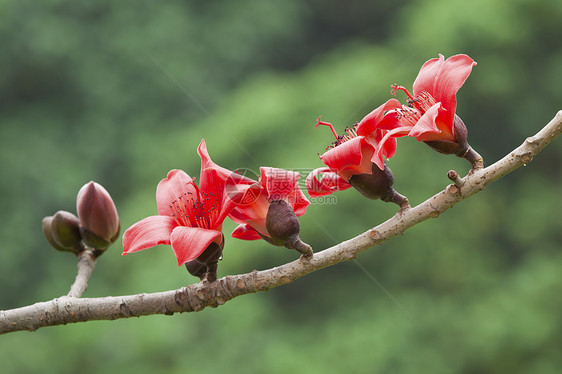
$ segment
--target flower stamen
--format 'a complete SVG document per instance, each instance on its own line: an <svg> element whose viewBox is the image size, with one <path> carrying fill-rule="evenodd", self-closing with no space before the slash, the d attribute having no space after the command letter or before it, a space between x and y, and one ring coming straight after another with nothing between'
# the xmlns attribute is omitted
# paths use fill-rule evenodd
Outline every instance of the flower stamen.
<svg viewBox="0 0 562 374"><path fill-rule="evenodd" d="M319 118L318 116L317 122L315 126L316 129L318 125L322 125L330 127L331 130L336 139L340 138L339 137L332 124L331 123L323 122L325 121L320 121L321 115Z"/></svg>
<svg viewBox="0 0 562 374"><path fill-rule="evenodd" d="M391 85L391 89L392 87L391 94L395 96L396 96L397 91L402 91L407 95L410 100L411 101L416 102L416 100L405 87L401 86L396 85L398 84L395 84Z"/></svg>
<svg viewBox="0 0 562 374"><path fill-rule="evenodd" d="M415 126L417 122L421 117L421 115L419 111L415 109L406 107L402 107L404 108L398 109L396 111L396 118L401 121L401 123L407 126L411 126L411 127Z"/></svg>
<svg viewBox="0 0 562 374"><path fill-rule="evenodd" d="M424 113L431 107L437 103L437 102L433 97L433 96L426 91L422 91L417 97L416 101L418 106L420 110Z"/></svg>

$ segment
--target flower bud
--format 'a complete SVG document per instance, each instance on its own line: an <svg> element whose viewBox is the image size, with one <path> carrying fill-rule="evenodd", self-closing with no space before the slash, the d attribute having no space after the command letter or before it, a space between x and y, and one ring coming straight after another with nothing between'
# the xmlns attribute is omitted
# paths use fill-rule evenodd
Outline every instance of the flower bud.
<svg viewBox="0 0 562 374"><path fill-rule="evenodd" d="M56 242L53 237L52 232L52 225L53 217L51 216L47 216L49 217L44 217L42 221L42 227L43 233L49 244L55 249L61 251L69 251L69 249L63 247Z"/></svg>
<svg viewBox="0 0 562 374"><path fill-rule="evenodd" d="M53 217L51 224L51 232L54 240L62 247L76 253L80 252L82 248L81 243L81 237L79 227L79 219L74 214L64 211L57 211Z"/></svg>
<svg viewBox="0 0 562 374"><path fill-rule="evenodd" d="M217 273L218 261L222 259L222 253L224 245L224 237L223 237L221 246L215 242L213 242L194 260L186 262L185 265L190 274L199 277L202 281L205 280L212 282L217 279Z"/></svg>
<svg viewBox="0 0 562 374"><path fill-rule="evenodd" d="M98 249L105 249L117 239L120 229L120 222L114 202L108 192L99 184L92 181L82 187L77 196L77 209L80 225L80 232L82 236L82 240L89 246Z"/></svg>
<svg viewBox="0 0 562 374"><path fill-rule="evenodd" d="M270 203L266 217L266 227L271 237L266 239L269 243L276 245L283 245L288 248L297 250L306 257L312 256L313 252L311 247L307 244L301 241L299 237L300 225L297 217L292 207L284 200L275 200Z"/></svg>

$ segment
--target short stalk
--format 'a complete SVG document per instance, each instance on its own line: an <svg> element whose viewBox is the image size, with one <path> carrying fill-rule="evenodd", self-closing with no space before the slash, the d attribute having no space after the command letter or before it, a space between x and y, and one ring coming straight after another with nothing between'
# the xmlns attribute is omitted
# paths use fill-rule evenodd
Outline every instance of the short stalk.
<svg viewBox="0 0 562 374"><path fill-rule="evenodd" d="M290 249L294 249L301 253L305 258L311 258L313 255L313 251L311 246L301 241L301 240L298 235L295 235L295 236L291 238L285 243L285 247L289 248Z"/></svg>
<svg viewBox="0 0 562 374"><path fill-rule="evenodd" d="M70 297L80 298L88 287L88 281L94 270L96 262L96 257L91 249L88 248L77 254L78 262L77 266L78 272L75 280L67 296Z"/></svg>
<svg viewBox="0 0 562 374"><path fill-rule="evenodd" d="M484 162L483 157L479 154L470 146L469 146L466 152L462 157L470 162L471 162L473 169L476 170L484 168Z"/></svg>

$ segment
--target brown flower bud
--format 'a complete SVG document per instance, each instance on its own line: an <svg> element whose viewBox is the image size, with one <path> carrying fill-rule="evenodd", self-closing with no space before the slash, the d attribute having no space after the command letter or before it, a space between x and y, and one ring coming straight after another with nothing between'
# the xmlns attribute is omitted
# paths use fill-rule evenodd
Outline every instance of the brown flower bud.
<svg viewBox="0 0 562 374"><path fill-rule="evenodd" d="M263 235L263 238L272 244L277 245L283 245L288 248L297 250L306 257L312 256L313 252L311 247L307 244L301 241L299 237L300 225L297 217L292 207L284 200L275 200L270 203L266 217L266 227L271 237L266 239Z"/></svg>
<svg viewBox="0 0 562 374"><path fill-rule="evenodd" d="M80 223L80 231L82 236L82 240L89 246L101 250L105 249L117 239L120 229L120 222L114 202L108 192L99 184L92 181L82 187L79 192L77 198L77 210Z"/></svg>
<svg viewBox="0 0 562 374"><path fill-rule="evenodd" d="M196 259L185 263L186 268L190 274L199 277L202 281L205 280L212 282L217 279L217 275L218 261L222 259L222 253L224 245L224 238L223 236L222 245L217 244L216 242L212 242Z"/></svg>

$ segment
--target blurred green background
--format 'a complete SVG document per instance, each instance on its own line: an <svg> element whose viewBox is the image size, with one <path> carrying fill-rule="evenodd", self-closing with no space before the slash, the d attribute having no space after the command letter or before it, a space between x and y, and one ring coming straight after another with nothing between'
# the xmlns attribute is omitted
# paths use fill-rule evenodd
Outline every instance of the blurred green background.
<svg viewBox="0 0 562 374"><path fill-rule="evenodd" d="M50 249L41 233L41 218L61 209L75 212L75 195L89 179L103 184L114 197L124 228L156 211L155 187L171 168L181 168L196 177L200 172L196 146L205 137L212 159L223 167L257 169L263 165L302 170L323 166L317 156L332 141L329 129L313 127L319 114L341 131L389 98L390 84L411 85L421 65L429 58L466 52L479 63L458 95L458 113L469 127L469 142L492 164L546 124L562 106L562 2L522 0L319 1L95 1L42 0L0 1L0 239L0 309L8 309L65 295L76 274L76 258ZM361 254L357 260L391 294L392 298L353 262L338 264L271 291L237 298L221 307L188 314L75 324L0 336L0 370L4 373L174 373L207 372L248 373L372 373L558 373L561 367L562 323L561 139L556 140L533 161L440 217L412 228L406 234ZM163 291L197 281L177 264L170 247L162 246L122 258L120 240L100 259L84 296L91 297ZM356 191L336 193L337 204L313 204L301 219L301 237L318 251L360 233L393 215L397 206L364 200ZM396 178L396 188L416 205L447 185L447 170L469 171L465 160L439 154L411 139L400 139L397 154L389 163ZM296 253L261 242L244 242L228 238L218 276L269 268L297 258ZM226 236L235 226L225 222Z"/></svg>

